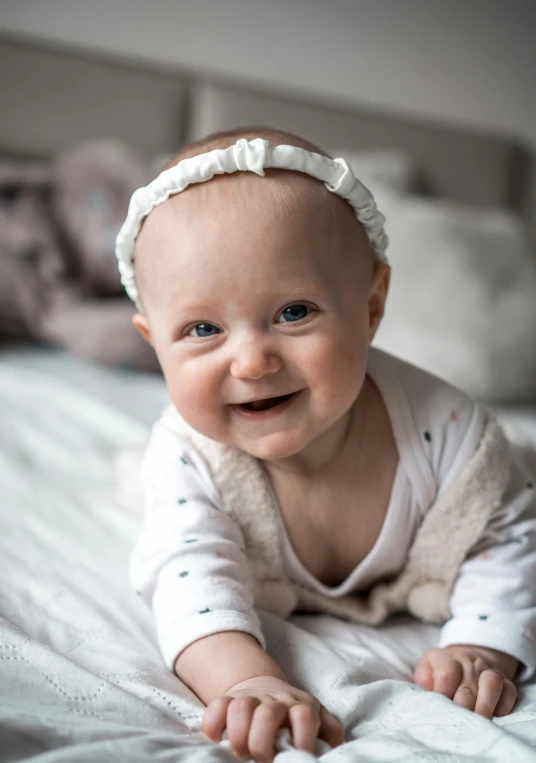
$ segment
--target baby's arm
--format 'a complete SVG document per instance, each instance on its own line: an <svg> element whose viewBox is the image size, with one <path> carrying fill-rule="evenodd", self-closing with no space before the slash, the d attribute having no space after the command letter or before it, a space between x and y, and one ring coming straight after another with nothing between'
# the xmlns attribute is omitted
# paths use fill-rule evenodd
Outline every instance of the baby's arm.
<svg viewBox="0 0 536 763"><path fill-rule="evenodd" d="M484 535L463 565L453 590L451 605L453 616L442 629L439 649L433 649L422 658L415 671L415 682L425 688L437 691L453 699L458 704L489 718L509 714L515 705L516 691L512 679L523 680L531 676L536 666L536 528L536 495L532 481L516 466L513 471L511 483L503 505L491 518Z"/></svg>
<svg viewBox="0 0 536 763"><path fill-rule="evenodd" d="M342 727L314 697L289 685L277 666L264 651L264 640L248 586L248 570L240 529L219 506L219 497L199 456L171 431L162 425L155 427L144 461L142 473L146 503L146 517L131 558L131 577L133 585L153 609L160 645L166 664L208 705L204 721L204 730L211 739L218 740L226 727L234 751L262 760L271 759L276 732L281 726L290 725L295 747L313 751L315 738L320 735L333 746L343 741Z"/></svg>
<svg viewBox="0 0 536 763"><path fill-rule="evenodd" d="M177 674L200 698L207 706L203 722L204 733L214 741L219 741L225 728L233 750L241 757L252 757L256 760L265 761L273 757L275 736L281 726L290 726L294 747L314 752L316 737L323 738L334 747L344 741L343 730L339 723L313 696L290 685L277 665L249 634L238 632L224 632L209 636L194 643L182 652L175 664Z"/></svg>

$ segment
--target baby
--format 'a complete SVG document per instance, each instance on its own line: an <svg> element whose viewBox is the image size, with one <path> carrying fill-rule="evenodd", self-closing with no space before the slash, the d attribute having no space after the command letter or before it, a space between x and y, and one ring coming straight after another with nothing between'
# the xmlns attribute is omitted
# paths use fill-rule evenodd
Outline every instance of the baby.
<svg viewBox="0 0 536 763"><path fill-rule="evenodd" d="M344 161L330 159L321 149L291 133L262 128L219 133L182 149L150 190L136 192L116 247L124 284L139 308L133 324L156 349L173 404L154 426L142 468L147 515L131 559L132 584L152 607L164 661L207 706L202 729L217 742L225 731L236 754L265 762L272 758L278 728L288 725L296 748L313 751L317 736L335 747L345 740L340 722L314 697L291 684L268 654L254 605L285 617L295 610L322 612L369 624L381 623L390 613L405 610L427 621L444 623L438 646L425 654L415 668L414 682L488 718L510 714L517 695L513 682L531 677L536 665L536 514L534 485L510 459L507 444L489 413L454 387L370 346L384 311L390 277L383 222L368 191L354 178Z"/></svg>

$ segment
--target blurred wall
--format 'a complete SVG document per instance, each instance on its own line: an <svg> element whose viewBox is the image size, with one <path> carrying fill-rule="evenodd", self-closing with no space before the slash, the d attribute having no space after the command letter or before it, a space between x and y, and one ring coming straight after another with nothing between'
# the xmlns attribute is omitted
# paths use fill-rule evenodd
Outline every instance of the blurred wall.
<svg viewBox="0 0 536 763"><path fill-rule="evenodd" d="M481 128L486 128L522 138L536 150L536 0L150 0L0 0L0 32L85 50L172 66L295 91L334 96L343 101Z"/></svg>

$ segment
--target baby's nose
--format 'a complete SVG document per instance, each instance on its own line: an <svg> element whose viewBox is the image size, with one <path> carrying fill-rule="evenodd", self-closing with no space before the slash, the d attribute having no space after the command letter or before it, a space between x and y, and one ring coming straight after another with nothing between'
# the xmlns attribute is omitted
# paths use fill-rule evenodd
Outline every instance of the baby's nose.
<svg viewBox="0 0 536 763"><path fill-rule="evenodd" d="M267 374L275 373L281 369L281 360L276 352L271 348L267 346L261 340L249 342L238 347L235 352L231 364L231 373L235 378L246 379L258 379Z"/></svg>

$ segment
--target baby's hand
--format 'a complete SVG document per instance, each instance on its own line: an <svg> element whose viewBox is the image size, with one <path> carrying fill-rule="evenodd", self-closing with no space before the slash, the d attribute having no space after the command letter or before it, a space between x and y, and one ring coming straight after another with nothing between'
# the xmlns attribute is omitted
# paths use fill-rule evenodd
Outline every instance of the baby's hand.
<svg viewBox="0 0 536 763"><path fill-rule="evenodd" d="M203 722L203 731L214 742L220 741L223 730L227 727L227 734L233 750L238 756L264 762L273 760L275 738L279 729L284 726L290 727L294 747L314 753L316 737L322 738L333 747L344 742L344 733L341 724L311 695L295 688L281 679L270 676L259 676L241 682L232 687L225 695L210 702L205 711Z"/></svg>
<svg viewBox="0 0 536 763"><path fill-rule="evenodd" d="M432 649L423 656L416 667L414 675L415 683L426 689L435 691L446 696L459 705L489 719L493 716L504 716L510 713L514 706L517 692L512 680L518 667L518 661L509 655L496 650L466 645L456 645L448 647Z"/></svg>

